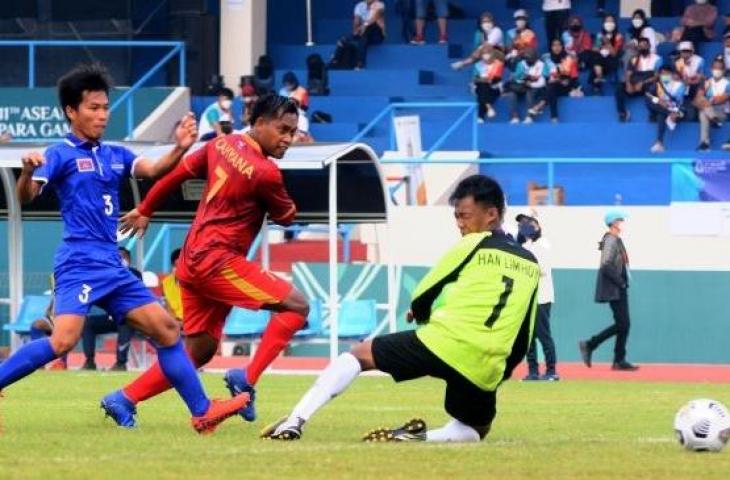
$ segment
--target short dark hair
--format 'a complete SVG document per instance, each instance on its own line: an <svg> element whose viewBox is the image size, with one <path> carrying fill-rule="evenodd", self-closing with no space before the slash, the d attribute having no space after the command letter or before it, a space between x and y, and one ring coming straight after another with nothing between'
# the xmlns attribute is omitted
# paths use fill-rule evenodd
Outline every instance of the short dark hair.
<svg viewBox="0 0 730 480"><path fill-rule="evenodd" d="M98 91L102 91L108 95L112 81L106 69L100 63L80 64L61 77L57 84L58 94L61 107L66 116L65 108L69 106L76 110L82 101L84 92L87 91L93 92Z"/></svg>
<svg viewBox="0 0 730 480"><path fill-rule="evenodd" d="M649 38L645 37L641 37L638 39L638 43L646 43L651 44L651 42Z"/></svg>
<svg viewBox="0 0 730 480"><path fill-rule="evenodd" d="M181 249L180 248L173 250L173 252L171 253L170 260L171 264L174 264L177 260L179 257L181 253Z"/></svg>
<svg viewBox="0 0 730 480"><path fill-rule="evenodd" d="M234 94L232 90L224 87L225 88L221 88L218 92L218 96L223 96L227 98L232 100L234 98Z"/></svg>
<svg viewBox="0 0 730 480"><path fill-rule="evenodd" d="M470 196L474 199L474 202L479 203L483 205L497 208L500 218L503 217L505 209L505 197L502 189L498 182L492 178L484 175L477 174L465 178L460 181L449 198L449 203L454 206L458 201Z"/></svg>
<svg viewBox="0 0 730 480"><path fill-rule="evenodd" d="M272 94L267 94L257 100L253 107L250 119L250 124L254 126L258 118L270 119L278 119L287 114L298 114L298 101L280 95Z"/></svg>

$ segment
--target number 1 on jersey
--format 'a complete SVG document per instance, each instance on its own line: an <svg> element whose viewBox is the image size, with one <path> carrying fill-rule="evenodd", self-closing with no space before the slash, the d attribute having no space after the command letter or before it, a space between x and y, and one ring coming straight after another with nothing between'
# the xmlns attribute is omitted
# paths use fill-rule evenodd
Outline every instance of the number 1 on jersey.
<svg viewBox="0 0 730 480"><path fill-rule="evenodd" d="M513 278L507 276L503 276L502 279L505 289L499 297L498 302L494 307L490 315L485 322L485 326L488 328L492 328L494 324L498 319L501 313L507 302L509 297L513 290L514 280Z"/></svg>

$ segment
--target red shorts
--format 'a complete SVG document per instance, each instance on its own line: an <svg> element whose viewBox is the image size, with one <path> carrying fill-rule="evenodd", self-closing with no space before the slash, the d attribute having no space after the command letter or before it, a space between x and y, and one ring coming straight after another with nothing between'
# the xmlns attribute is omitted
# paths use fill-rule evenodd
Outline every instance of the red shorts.
<svg viewBox="0 0 730 480"><path fill-rule="evenodd" d="M251 310L259 310L264 306L280 303L287 297L292 289L292 285L271 273L262 269L258 264L248 261L241 257L237 257L228 262L218 273L194 284L181 282L181 293L183 308L183 330L186 335L206 333L220 340L225 321L233 305Z"/></svg>

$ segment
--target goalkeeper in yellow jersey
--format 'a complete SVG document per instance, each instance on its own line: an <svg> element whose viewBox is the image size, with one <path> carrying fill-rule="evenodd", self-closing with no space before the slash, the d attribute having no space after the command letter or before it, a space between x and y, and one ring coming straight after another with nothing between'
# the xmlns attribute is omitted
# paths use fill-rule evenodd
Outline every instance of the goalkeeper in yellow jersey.
<svg viewBox="0 0 730 480"><path fill-rule="evenodd" d="M430 376L446 380L445 410L453 418L441 428L428 430L423 420L415 419L398 428L373 430L365 435L364 441L476 442L486 437L496 413L496 390L526 354L534 326L537 287L540 271L534 256L502 232L501 228L505 207L504 194L499 184L488 176L474 175L460 181L450 198L457 225L463 236L424 277L414 291L408 319L420 325L417 329L380 336L356 345L351 352L342 354L326 368L288 416L264 429L262 437L280 440L301 439L303 427L317 410L346 389L362 371L378 369L391 375L396 382Z"/></svg>

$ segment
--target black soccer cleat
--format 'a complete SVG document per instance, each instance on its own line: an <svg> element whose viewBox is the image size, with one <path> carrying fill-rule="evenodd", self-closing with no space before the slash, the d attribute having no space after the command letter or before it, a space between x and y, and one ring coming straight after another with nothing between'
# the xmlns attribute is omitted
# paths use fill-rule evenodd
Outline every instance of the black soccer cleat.
<svg viewBox="0 0 730 480"><path fill-rule="evenodd" d="M372 430L364 435L362 439L365 442L407 442L426 441L426 433L427 429L425 421L421 419L412 419L400 427L393 429L380 428Z"/></svg>
<svg viewBox="0 0 730 480"><path fill-rule="evenodd" d="M299 418L296 424L286 424L288 417L285 416L273 423L265 427L260 433L260 438L265 439L285 441L292 441L299 440L302 435L302 427L305 421Z"/></svg>

